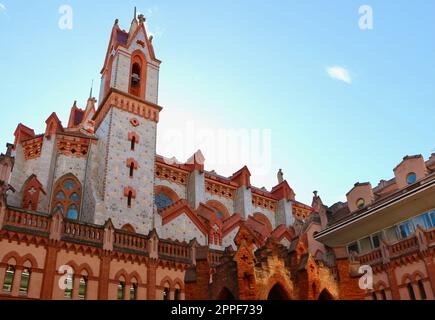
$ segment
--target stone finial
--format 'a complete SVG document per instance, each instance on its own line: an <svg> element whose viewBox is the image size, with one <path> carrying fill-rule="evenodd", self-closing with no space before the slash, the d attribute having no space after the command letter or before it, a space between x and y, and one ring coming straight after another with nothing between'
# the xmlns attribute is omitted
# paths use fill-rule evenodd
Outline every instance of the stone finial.
<svg viewBox="0 0 435 320"><path fill-rule="evenodd" d="M153 39L153 35L150 35L149 38L149 42L152 43Z"/></svg>
<svg viewBox="0 0 435 320"><path fill-rule="evenodd" d="M50 231L49 238L51 240L58 241L61 239L61 235L63 227L63 217L59 210L57 210L53 215L51 219Z"/></svg>
<svg viewBox="0 0 435 320"><path fill-rule="evenodd" d="M282 183L284 180L282 169L279 169L279 170L277 174L278 184Z"/></svg>
<svg viewBox="0 0 435 320"><path fill-rule="evenodd" d="M115 20L114 24L117 25L118 25L119 19L115 19Z"/></svg>
<svg viewBox="0 0 435 320"><path fill-rule="evenodd" d="M318 195L318 191L313 191L314 197L317 197Z"/></svg>
<svg viewBox="0 0 435 320"><path fill-rule="evenodd" d="M138 15L138 19L140 24L144 23L146 20L146 19L143 14L139 14L141 15Z"/></svg>

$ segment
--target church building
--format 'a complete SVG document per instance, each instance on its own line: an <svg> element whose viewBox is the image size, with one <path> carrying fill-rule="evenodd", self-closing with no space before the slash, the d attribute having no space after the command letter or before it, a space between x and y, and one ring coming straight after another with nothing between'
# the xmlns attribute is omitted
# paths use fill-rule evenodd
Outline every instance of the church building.
<svg viewBox="0 0 435 320"><path fill-rule="evenodd" d="M164 111L158 100L159 90L165 88L159 84L160 61L154 52L152 38L147 35L144 15L134 16L128 31L123 30L116 19L112 29L101 72L101 83L98 101L91 95L82 109L75 101L68 120L63 123L54 112L45 119L45 130L40 133L20 122L15 130L13 144L8 144L6 152L0 156L0 299L55 299L122 300L243 299L364 299L372 293L358 287L360 260L336 254L334 245L344 246L350 240L349 235L338 243L328 239L324 229L332 227L324 219L327 209L316 192L310 205L297 201L294 190L279 171L276 185L270 191L250 184L251 171L245 166L227 178L204 169L204 157L199 150L184 162L174 162L156 153L156 140L161 113L170 113L170 106Z"/></svg>

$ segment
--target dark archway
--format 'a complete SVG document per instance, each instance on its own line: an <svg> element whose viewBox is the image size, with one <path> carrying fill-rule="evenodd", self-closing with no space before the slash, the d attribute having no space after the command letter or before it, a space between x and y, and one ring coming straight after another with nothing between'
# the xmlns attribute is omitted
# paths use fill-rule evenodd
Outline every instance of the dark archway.
<svg viewBox="0 0 435 320"><path fill-rule="evenodd" d="M318 298L318 300L334 300L334 299L331 294L330 294L328 290L324 289L320 294Z"/></svg>
<svg viewBox="0 0 435 320"><path fill-rule="evenodd" d="M219 295L218 296L217 300L236 300L234 296L228 288L224 287L221 291Z"/></svg>
<svg viewBox="0 0 435 320"><path fill-rule="evenodd" d="M267 300L290 300L290 298L286 292L282 287L281 285L277 284L275 284L269 292Z"/></svg>

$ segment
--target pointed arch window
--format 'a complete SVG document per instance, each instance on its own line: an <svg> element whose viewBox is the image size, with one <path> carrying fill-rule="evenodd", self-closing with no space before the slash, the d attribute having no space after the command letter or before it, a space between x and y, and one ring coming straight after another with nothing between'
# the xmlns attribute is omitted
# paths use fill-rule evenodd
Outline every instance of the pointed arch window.
<svg viewBox="0 0 435 320"><path fill-rule="evenodd" d="M80 182L76 178L71 175L67 175L66 177L60 178L56 184L54 191L52 205L52 213L60 212L64 216L69 219L77 220L79 216L79 210L81 202L81 192L82 188Z"/></svg>
<svg viewBox="0 0 435 320"><path fill-rule="evenodd" d="M64 298L67 299L72 299L73 291L73 274L69 274L68 272L65 282L65 286L66 285L64 292Z"/></svg>
<svg viewBox="0 0 435 320"><path fill-rule="evenodd" d="M131 140L131 150L133 151L135 150L136 138L134 135Z"/></svg>
<svg viewBox="0 0 435 320"><path fill-rule="evenodd" d="M19 293L23 295L27 295L29 287L30 279L30 274L31 276L30 269L28 268L24 268L21 274L21 278L20 285Z"/></svg>
<svg viewBox="0 0 435 320"><path fill-rule="evenodd" d="M410 298L410 300L416 300L416 298L415 293L413 288L412 283L408 283L407 286L408 291Z"/></svg>
<svg viewBox="0 0 435 320"><path fill-rule="evenodd" d="M427 298L427 296L425 290L424 285L421 279L420 278L417 282L418 287L419 289L420 295L422 300L426 300Z"/></svg>
<svg viewBox="0 0 435 320"><path fill-rule="evenodd" d="M124 281L120 281L118 284L117 295L117 299L120 300L124 300L125 292L125 283Z"/></svg>
<svg viewBox="0 0 435 320"><path fill-rule="evenodd" d="M130 300L136 300L137 298L137 285L136 283L132 283L130 289Z"/></svg>
<svg viewBox="0 0 435 320"><path fill-rule="evenodd" d="M163 296L163 300L169 300L169 297L170 289L166 287L165 289L164 287Z"/></svg>
<svg viewBox="0 0 435 320"><path fill-rule="evenodd" d="M12 291L12 287L15 275L15 267L11 265L9 265L6 271L3 286L3 291L10 292Z"/></svg>
<svg viewBox="0 0 435 320"><path fill-rule="evenodd" d="M176 288L174 294L174 300L180 300L181 294L181 290L178 288Z"/></svg>
<svg viewBox="0 0 435 320"><path fill-rule="evenodd" d="M138 51L132 53L130 69L129 93L133 95L141 98L145 98L145 90L146 68L146 58L140 50L136 50Z"/></svg>
<svg viewBox="0 0 435 320"><path fill-rule="evenodd" d="M79 292L78 296L80 300L84 300L86 299L87 287L87 277L83 276L80 278L79 285Z"/></svg>

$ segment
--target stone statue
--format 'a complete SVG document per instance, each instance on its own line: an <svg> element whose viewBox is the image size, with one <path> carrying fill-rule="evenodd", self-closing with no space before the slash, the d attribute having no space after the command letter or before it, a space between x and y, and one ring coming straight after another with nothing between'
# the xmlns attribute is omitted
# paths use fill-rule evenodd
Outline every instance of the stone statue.
<svg viewBox="0 0 435 320"><path fill-rule="evenodd" d="M283 182L284 181L282 169L279 169L278 174L277 172L278 184L279 184Z"/></svg>

